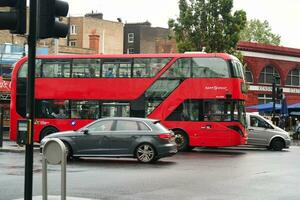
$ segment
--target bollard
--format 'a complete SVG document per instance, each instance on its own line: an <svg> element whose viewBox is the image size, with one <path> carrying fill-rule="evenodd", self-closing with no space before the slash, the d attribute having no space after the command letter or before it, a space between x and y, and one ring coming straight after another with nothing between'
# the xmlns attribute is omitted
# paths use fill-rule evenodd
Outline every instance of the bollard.
<svg viewBox="0 0 300 200"><path fill-rule="evenodd" d="M4 123L3 125L4 122L4 118L3 120L4 116L4 109L2 106L0 109L0 147L3 147L3 131Z"/></svg>
<svg viewBox="0 0 300 200"><path fill-rule="evenodd" d="M44 145L42 153L43 154L42 165L42 188L43 200L47 200L48 199L47 180L47 164L57 165L60 164L61 166L61 200L66 200L66 167L67 155L66 148L64 144L61 140L54 138L52 138L47 141Z"/></svg>

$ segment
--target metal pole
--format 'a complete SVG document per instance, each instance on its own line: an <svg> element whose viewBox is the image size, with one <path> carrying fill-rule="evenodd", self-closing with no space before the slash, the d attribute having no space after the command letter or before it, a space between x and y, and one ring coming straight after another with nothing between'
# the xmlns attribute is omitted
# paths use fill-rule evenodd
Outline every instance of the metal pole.
<svg viewBox="0 0 300 200"><path fill-rule="evenodd" d="M272 121L275 126L275 108L276 94L276 78L274 77L273 76L274 80L273 78L272 91L272 99L273 103L272 114Z"/></svg>
<svg viewBox="0 0 300 200"><path fill-rule="evenodd" d="M62 160L61 161L61 200L66 200L66 172L67 156L66 150L67 149L63 148L61 150L62 155L61 156Z"/></svg>
<svg viewBox="0 0 300 200"><path fill-rule="evenodd" d="M3 121L4 113L4 109L2 106L0 109L0 147L3 147L3 130L4 124L3 126L4 119Z"/></svg>
<svg viewBox="0 0 300 200"><path fill-rule="evenodd" d="M47 200L48 199L47 180L48 182L47 177L47 162L45 157L43 154L42 163L42 192L43 200Z"/></svg>
<svg viewBox="0 0 300 200"><path fill-rule="evenodd" d="M33 168L33 131L34 111L34 87L35 81L34 77L35 73L35 68L36 46L36 32L37 26L36 28L37 21L36 23L37 17L37 0L30 0L30 16L29 23L30 25L29 29L28 42L29 47L28 52L28 72L27 87L26 110L26 116L28 120L28 132L26 148L25 163L25 183L24 200L32 200L32 190Z"/></svg>

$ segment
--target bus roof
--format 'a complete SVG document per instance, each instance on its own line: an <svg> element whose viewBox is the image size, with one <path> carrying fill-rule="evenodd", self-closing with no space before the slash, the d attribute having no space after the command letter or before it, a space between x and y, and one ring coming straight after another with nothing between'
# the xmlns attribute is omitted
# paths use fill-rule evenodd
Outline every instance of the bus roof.
<svg viewBox="0 0 300 200"><path fill-rule="evenodd" d="M172 54L70 54L50 55L38 55L37 58L45 59L50 58L48 59L61 58L71 59L76 58L80 59L89 58L137 58L166 58L185 57L189 58L192 57L219 57L225 59L225 60L232 59L230 55L225 53L196 53L188 54L178 53L174 53Z"/></svg>

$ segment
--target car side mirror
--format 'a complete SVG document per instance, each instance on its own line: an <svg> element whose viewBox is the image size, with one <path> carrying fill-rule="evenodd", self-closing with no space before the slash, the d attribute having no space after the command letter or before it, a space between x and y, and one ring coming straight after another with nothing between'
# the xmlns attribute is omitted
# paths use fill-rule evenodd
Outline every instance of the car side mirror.
<svg viewBox="0 0 300 200"><path fill-rule="evenodd" d="M80 132L83 132L83 134L88 135L89 132L88 129L84 129Z"/></svg>

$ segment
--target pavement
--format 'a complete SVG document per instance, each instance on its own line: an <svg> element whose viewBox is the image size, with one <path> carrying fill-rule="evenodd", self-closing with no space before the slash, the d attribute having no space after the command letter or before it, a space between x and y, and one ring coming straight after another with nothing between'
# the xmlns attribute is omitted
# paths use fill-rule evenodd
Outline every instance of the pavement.
<svg viewBox="0 0 300 200"><path fill-rule="evenodd" d="M66 197L66 200L94 200L92 199L85 198L71 197ZM48 198L46 199L51 200L61 200L61 196L48 196ZM35 196L31 199L36 200L43 200L43 197L41 196ZM14 199L17 200L23 200L23 198L21 199Z"/></svg>
<svg viewBox="0 0 300 200"><path fill-rule="evenodd" d="M2 147L0 147L0 152L14 152L16 153L25 152L25 145L19 145L14 141L10 141L9 138L8 133L4 133L3 136L3 140ZM39 145L38 143L34 143L34 151L39 151Z"/></svg>

